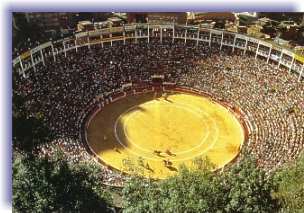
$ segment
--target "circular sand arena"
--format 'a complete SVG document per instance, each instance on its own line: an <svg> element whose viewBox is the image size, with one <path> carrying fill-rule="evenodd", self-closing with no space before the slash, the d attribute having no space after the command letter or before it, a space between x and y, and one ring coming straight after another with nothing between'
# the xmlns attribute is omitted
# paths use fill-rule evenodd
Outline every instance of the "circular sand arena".
<svg viewBox="0 0 304 213"><path fill-rule="evenodd" d="M178 170L180 165L184 163L187 167L194 168L200 160L208 159L214 165L215 169L221 168L234 159L238 154L245 139L244 129L234 113L222 105L206 97L180 92L157 93L151 92L142 94L128 96L105 106L98 112L94 115L89 124L87 130L87 142L90 148L98 157L102 162L111 167L127 173L135 172L150 178L162 179L175 174Z"/></svg>

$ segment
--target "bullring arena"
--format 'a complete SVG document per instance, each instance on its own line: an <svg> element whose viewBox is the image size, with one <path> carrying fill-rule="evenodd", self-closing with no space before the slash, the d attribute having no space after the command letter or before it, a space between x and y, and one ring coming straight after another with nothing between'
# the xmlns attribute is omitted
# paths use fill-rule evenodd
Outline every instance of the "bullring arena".
<svg viewBox="0 0 304 213"><path fill-rule="evenodd" d="M56 137L54 141L37 147L41 156L51 155L57 146L65 152L69 162L99 162L103 170L103 180L110 185L122 185L124 181L133 170L143 176L160 179L176 174L181 163L193 169L195 160L208 159L213 165L213 170L228 168L248 153L256 157L259 166L269 172L295 159L304 148L304 108L303 59L289 51L260 40L234 33L188 26L135 24L124 28L106 29L96 32L80 33L60 41L48 42L21 55L13 61L14 68L20 75L16 76L16 91L27 99L26 107L34 116L40 111L45 122Z"/></svg>
<svg viewBox="0 0 304 213"><path fill-rule="evenodd" d="M88 123L87 136L87 141L90 148L95 155L104 163L121 171L130 172L126 160L132 165L132 170L136 167L144 176L155 178L164 178L176 173L181 164L183 164L190 168L195 166L195 160L202 160L207 159L214 165L216 169L223 167L237 156L244 141L245 136L243 127L237 118L235 113L209 98L189 93L182 93L177 90L173 91L166 91L165 93L155 92L153 87L146 87L145 92L133 90L131 95L122 94L111 103L94 112Z"/></svg>

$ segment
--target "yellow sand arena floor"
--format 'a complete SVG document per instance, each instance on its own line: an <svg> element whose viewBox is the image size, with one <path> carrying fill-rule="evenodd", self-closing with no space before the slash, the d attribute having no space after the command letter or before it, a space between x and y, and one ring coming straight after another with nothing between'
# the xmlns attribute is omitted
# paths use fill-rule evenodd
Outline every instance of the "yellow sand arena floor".
<svg viewBox="0 0 304 213"><path fill-rule="evenodd" d="M171 93L166 96L159 96L156 99L154 93L149 93L127 97L104 107L92 120L89 125L87 132L88 144L104 163L116 169L129 173L135 168L135 172L148 177L162 179L174 174L178 171L180 164L184 164L191 168L195 167L194 161L198 159L204 159L207 157L212 164L217 168L221 168L236 157L244 140L244 133L243 128L232 112L221 105L205 97L182 93Z"/></svg>

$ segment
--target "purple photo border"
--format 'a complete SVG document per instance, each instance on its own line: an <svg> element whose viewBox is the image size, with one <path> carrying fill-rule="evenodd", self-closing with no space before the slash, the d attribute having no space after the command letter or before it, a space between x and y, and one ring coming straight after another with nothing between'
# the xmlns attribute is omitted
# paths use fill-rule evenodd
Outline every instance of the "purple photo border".
<svg viewBox="0 0 304 213"><path fill-rule="evenodd" d="M10 206L12 205L12 13L15 12L114 12L176 12L195 11L218 12L226 11L241 12L297 12L297 5L286 1L277 1L258 3L253 1L245 0L243 4L236 2L229 3L223 0L220 2L199 2L191 0L187 1L170 3L162 2L157 5L151 1L147 2L135 2L127 3L127 1L116 2L112 3L106 2L99 3L95 2L73 3L66 2L55 5L49 2L36 4L31 3L13 4L6 5L4 13L5 13L7 18L4 25L5 28L4 33L4 47L6 55L4 61L3 78L4 78L2 87L4 91L4 98L3 102L5 115L4 121L5 123L4 138L6 145L6 149L4 152L5 155L2 162L6 171L4 171L6 175L4 177L6 189L1 190L5 193L3 202Z"/></svg>

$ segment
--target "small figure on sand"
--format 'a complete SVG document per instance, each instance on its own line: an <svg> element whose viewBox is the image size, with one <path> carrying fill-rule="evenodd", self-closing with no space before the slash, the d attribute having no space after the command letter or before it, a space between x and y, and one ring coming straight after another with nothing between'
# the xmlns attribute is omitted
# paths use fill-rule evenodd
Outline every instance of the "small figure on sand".
<svg viewBox="0 0 304 213"><path fill-rule="evenodd" d="M168 149L166 149L165 153L170 156L177 156L173 153Z"/></svg>
<svg viewBox="0 0 304 213"><path fill-rule="evenodd" d="M121 153L119 149L116 147L114 147L114 151L119 152L117 153Z"/></svg>
<svg viewBox="0 0 304 213"><path fill-rule="evenodd" d="M145 168L146 169L152 172L155 172L153 170L148 163L146 163Z"/></svg>
<svg viewBox="0 0 304 213"><path fill-rule="evenodd" d="M168 94L167 93L163 93L162 97L167 101L168 101Z"/></svg>
<svg viewBox="0 0 304 213"><path fill-rule="evenodd" d="M163 160L165 167L171 167L172 166L172 162L168 159L164 160Z"/></svg>
<svg viewBox="0 0 304 213"><path fill-rule="evenodd" d="M154 150L153 153L158 156L160 156L162 152L158 150Z"/></svg>

